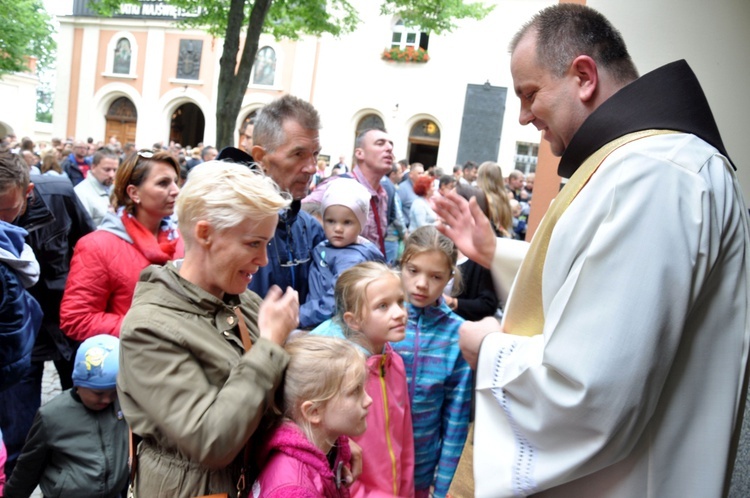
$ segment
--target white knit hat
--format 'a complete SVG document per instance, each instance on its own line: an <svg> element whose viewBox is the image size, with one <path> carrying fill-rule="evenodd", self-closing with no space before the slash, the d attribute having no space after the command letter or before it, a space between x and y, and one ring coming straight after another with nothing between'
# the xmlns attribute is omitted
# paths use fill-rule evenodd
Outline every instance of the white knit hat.
<svg viewBox="0 0 750 498"><path fill-rule="evenodd" d="M356 180L347 178L340 178L330 182L323 196L321 205L323 214L325 217L325 211L329 206L338 205L347 207L353 211L360 224L360 233L365 229L369 212L369 207L371 196L370 192Z"/></svg>

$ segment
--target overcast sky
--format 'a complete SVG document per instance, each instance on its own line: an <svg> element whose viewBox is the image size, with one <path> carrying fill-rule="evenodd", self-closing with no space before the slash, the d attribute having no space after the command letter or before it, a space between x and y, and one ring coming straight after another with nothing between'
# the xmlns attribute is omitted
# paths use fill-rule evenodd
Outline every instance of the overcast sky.
<svg viewBox="0 0 750 498"><path fill-rule="evenodd" d="M47 11L50 15L62 15L71 14L72 10L73 0L44 0L44 4Z"/></svg>

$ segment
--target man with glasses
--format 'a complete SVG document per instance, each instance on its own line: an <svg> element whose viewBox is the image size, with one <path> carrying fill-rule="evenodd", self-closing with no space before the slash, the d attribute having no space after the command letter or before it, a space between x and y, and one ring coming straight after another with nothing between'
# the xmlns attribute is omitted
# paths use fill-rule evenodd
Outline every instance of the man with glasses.
<svg viewBox="0 0 750 498"><path fill-rule="evenodd" d="M300 302L306 301L308 290L308 275L312 249L326 238L321 225L310 215L300 209L300 201L306 194L312 176L315 172L320 146L319 138L320 120L318 113L311 104L293 96L286 95L266 105L256 117L253 132L252 158L259 163L267 175L273 179L282 190L291 194L293 201L291 207L281 213L275 235L268 245L268 265L259 269L250 282L249 288L263 297L274 283L282 288L291 287L298 292Z"/></svg>

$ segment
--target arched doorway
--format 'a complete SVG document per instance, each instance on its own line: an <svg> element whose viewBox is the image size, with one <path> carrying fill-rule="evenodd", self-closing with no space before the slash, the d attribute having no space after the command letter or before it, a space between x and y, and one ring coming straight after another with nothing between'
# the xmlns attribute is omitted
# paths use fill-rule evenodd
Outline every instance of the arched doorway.
<svg viewBox="0 0 750 498"><path fill-rule="evenodd" d="M242 123L239 128L241 130L249 124L254 124L255 119L258 113L259 109L254 109L247 114L243 120Z"/></svg>
<svg viewBox="0 0 750 498"><path fill-rule="evenodd" d="M170 130L170 142L180 143L183 146L195 146L203 142L204 137L205 121L203 113L197 105L193 103L185 103L177 108L173 113L171 117Z"/></svg>
<svg viewBox="0 0 750 498"><path fill-rule="evenodd" d="M426 169L437 164L437 160L440 140L440 130L437 124L431 120L419 120L411 129L409 137L409 147L408 158L409 164L416 162L422 163Z"/></svg>
<svg viewBox="0 0 750 498"><path fill-rule="evenodd" d="M13 128L8 124L2 121L0 121L0 139L2 139L9 135L14 134Z"/></svg>
<svg viewBox="0 0 750 498"><path fill-rule="evenodd" d="M135 143L137 120L137 111L132 101L126 97L119 97L111 103L106 114L105 141L109 140L114 135L121 144L130 143Z"/></svg>
<svg viewBox="0 0 750 498"><path fill-rule="evenodd" d="M367 114L360 119L357 125L355 133L355 139L359 134L359 133L367 129L378 129L385 130L384 122L380 116L373 114Z"/></svg>

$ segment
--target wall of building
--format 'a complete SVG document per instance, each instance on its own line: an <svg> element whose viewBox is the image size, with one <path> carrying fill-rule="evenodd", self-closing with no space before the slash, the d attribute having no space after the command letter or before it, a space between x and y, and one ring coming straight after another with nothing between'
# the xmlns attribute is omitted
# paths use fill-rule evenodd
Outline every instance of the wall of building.
<svg viewBox="0 0 750 498"><path fill-rule="evenodd" d="M437 164L448 170L455 164L467 85L489 83L494 86L511 88L507 45L518 24L514 19L525 18L551 2L547 0L511 0L499 2L495 11L482 21L462 21L454 32L430 36L430 61L425 64L402 64L381 60L381 52L390 45L393 18L380 16L378 3L356 0L363 22L355 32L341 37L304 38L298 42L278 41L263 35L259 47L270 45L277 53L277 76L273 87L248 86L237 124L250 112L284 93L292 93L310 101L319 109L324 127L321 133L322 152L333 157L352 157L355 130L359 119L368 113L379 115L393 136L398 158L407 156L409 130L420 119L430 119L439 125L441 138ZM121 96L131 98L138 112L137 143L141 146L168 138L171 113L183 103L194 102L203 110L206 121L205 142L212 143L215 136L216 89L222 40L212 39L198 32L176 30L163 20L109 19L84 17L61 18L60 48L62 67L58 79L58 95L68 95L67 103L57 101L55 111L55 132L61 136L90 136L104 138L105 114L112 101ZM499 158L479 158L475 160L497 159L506 171L513 167L516 141L538 142L539 136L535 129L522 128L517 124L518 104L511 89L508 94L499 147ZM179 39L202 37L204 41L200 83L176 82L174 77ZM108 67L111 41L121 32L131 33L138 52L134 74L126 77L112 75Z"/></svg>
<svg viewBox="0 0 750 498"><path fill-rule="evenodd" d="M13 73L0 78L0 99L3 103L0 113L0 120L3 130L12 129L19 139L25 136L33 136L36 125L36 88L39 82L38 77L32 73Z"/></svg>
<svg viewBox="0 0 750 498"><path fill-rule="evenodd" d="M553 0L497 0L495 10L483 21L460 21L455 32L429 36L430 61L424 64L385 62L379 56L390 43L392 18L380 16L378 2L354 0L364 21L355 32L339 37L304 38L298 42L276 41L264 35L259 46L270 45L277 51L277 78L273 87L248 86L238 123L249 113L287 91L309 100L319 109L324 127L320 134L324 155L352 157L356 122L368 112L380 116L393 137L398 158L407 157L409 128L420 119L431 119L439 126L441 134L438 165L449 170L456 161L467 84L489 84L508 88L497 160L505 171L513 167L516 141L539 142L541 138L535 128L518 125L519 102L513 93L507 46L511 37L522 23ZM117 96L129 96L138 110L137 142L143 146L168 137L170 114L184 102L194 102L203 110L206 121L205 142L215 141L216 88L222 43L201 33L177 30L164 20L62 18L61 22L57 96L55 107L54 133L60 136L103 137L106 108ZM745 28L750 15L750 3L743 0L721 0L720 6L701 0L635 0L625 3L613 0L590 0L588 4L606 14L622 31L640 70L644 73L676 58L686 58L703 84L730 153L740 167L739 175L747 194L750 188L750 169L742 167L741 159L750 153L750 141L744 139L743 117L750 111L750 99L741 97L750 80L750 62L743 49L750 45L750 33ZM138 80L110 78L102 68L108 40L119 30L130 30L139 41ZM204 42L200 84L183 84L173 81L179 38L203 38Z"/></svg>
<svg viewBox="0 0 750 498"><path fill-rule="evenodd" d="M621 31L639 70L644 73L677 59L686 59L699 79L715 116L726 147L738 169L738 174L746 199L750 199L750 143L748 132L747 118L750 114L750 99L747 95L750 84L750 60L747 49L750 45L750 3L746 0L720 0L713 2L702 0L633 0L626 2L614 0L588 0L587 4L605 14Z"/></svg>
<svg viewBox="0 0 750 498"><path fill-rule="evenodd" d="M634 0L627 2L612 0L580 0L575 3L584 3L600 11L621 31L641 75L675 60L685 59L691 66L700 81L712 109L726 147L737 168L737 174L746 199L750 199L750 168L743 159L750 156L750 143L747 139L745 117L750 115L750 98L746 97L746 88L750 87L750 59L745 48L750 46L750 32L747 28L750 17L750 2L743 0L721 0L717 2L707 2L703 0L663 0L656 2L649 0ZM533 231L546 210L549 200L555 196L559 179L555 173L558 159L552 156L544 143L541 149L535 187L535 203L532 209L529 234ZM516 19L519 25L526 20ZM536 187L542 188L537 195Z"/></svg>
<svg viewBox="0 0 750 498"><path fill-rule="evenodd" d="M431 59L425 64L388 62L380 59L382 51L390 46L392 18L380 16L378 2L356 1L364 22L356 32L338 39L328 36L322 37L313 103L321 111L324 128L321 132L323 152L336 158L340 155L351 157L357 120L370 111L380 116L394 139L396 157L406 157L410 127L420 119L432 119L440 126L441 138L437 165L449 171L456 161L467 84L489 84L509 88L498 160L505 171L513 168L516 141L539 142L539 134L535 129L523 128L518 124L519 104L512 91L507 46L521 21L552 2L547 0L501 1L488 17L480 21L461 21L454 32L430 36L428 51Z"/></svg>

